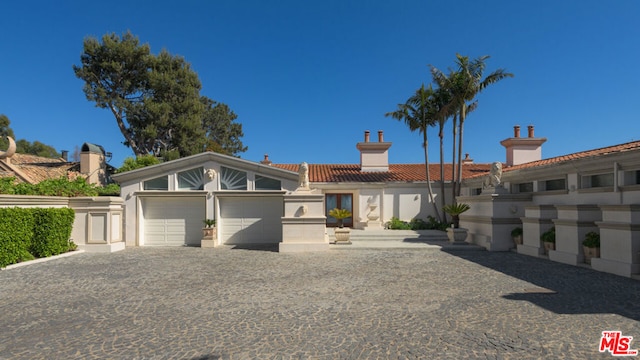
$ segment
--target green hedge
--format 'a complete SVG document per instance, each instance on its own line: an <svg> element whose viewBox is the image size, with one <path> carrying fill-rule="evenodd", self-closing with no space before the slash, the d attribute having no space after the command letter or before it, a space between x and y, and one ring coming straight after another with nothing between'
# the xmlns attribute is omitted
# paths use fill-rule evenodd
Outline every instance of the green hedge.
<svg viewBox="0 0 640 360"><path fill-rule="evenodd" d="M53 196L71 197L94 196L119 196L120 192L120 187L116 184L110 184L104 187L99 187L93 184L87 183L85 179L81 177L71 180L64 177L53 179L48 179L36 184L22 183L18 183L14 177L7 177L5 178L0 178L0 194L19 195L30 195Z"/></svg>
<svg viewBox="0 0 640 360"><path fill-rule="evenodd" d="M33 259L37 257L45 257L60 254L77 248L70 240L71 232L75 215L74 210L67 208L16 208L0 208L0 268L8 265Z"/></svg>

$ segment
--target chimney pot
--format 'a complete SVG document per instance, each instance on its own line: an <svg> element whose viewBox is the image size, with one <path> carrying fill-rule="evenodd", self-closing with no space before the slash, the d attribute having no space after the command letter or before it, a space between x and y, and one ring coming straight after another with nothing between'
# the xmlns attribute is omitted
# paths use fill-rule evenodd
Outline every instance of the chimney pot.
<svg viewBox="0 0 640 360"><path fill-rule="evenodd" d="M380 130L378 132L378 142L384 142L383 139L383 132L384 131Z"/></svg>
<svg viewBox="0 0 640 360"><path fill-rule="evenodd" d="M269 159L269 158L268 154L264 154L264 159L260 162L263 164L267 165L271 165L272 163Z"/></svg>
<svg viewBox="0 0 640 360"><path fill-rule="evenodd" d="M514 136L515 138L519 138L520 136L520 127L521 126L518 125L514 126Z"/></svg>
<svg viewBox="0 0 640 360"><path fill-rule="evenodd" d="M534 136L534 127L533 125L529 125L528 128L528 136L529 138L533 138Z"/></svg>
<svg viewBox="0 0 640 360"><path fill-rule="evenodd" d="M364 134L364 142L369 142L370 138L370 131L368 130L366 130Z"/></svg>

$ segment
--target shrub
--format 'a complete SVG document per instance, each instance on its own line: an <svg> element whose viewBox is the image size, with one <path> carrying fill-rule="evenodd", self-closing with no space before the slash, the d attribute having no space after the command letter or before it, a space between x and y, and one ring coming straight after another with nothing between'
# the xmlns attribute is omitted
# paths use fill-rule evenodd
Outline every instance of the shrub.
<svg viewBox="0 0 640 360"><path fill-rule="evenodd" d="M120 192L120 187L116 184L111 184L105 187L97 187L96 185L87 183L84 178L79 177L74 180L69 180L65 177L61 177L56 179L48 179L34 185L27 183L16 183L15 177L0 178L0 194L19 195L61 196L66 197L95 196L119 196Z"/></svg>
<svg viewBox="0 0 640 360"><path fill-rule="evenodd" d="M553 227L541 234L541 237L540 237L543 242L555 243L556 238L555 233L555 227Z"/></svg>
<svg viewBox="0 0 640 360"><path fill-rule="evenodd" d="M121 189L119 185L114 183L113 183L103 187L97 187L98 195L101 196L120 196Z"/></svg>
<svg viewBox="0 0 640 360"><path fill-rule="evenodd" d="M444 231L451 225L449 223L436 220L433 216L429 215L427 218L428 222L428 226L427 229L432 229Z"/></svg>
<svg viewBox="0 0 640 360"><path fill-rule="evenodd" d="M592 232L588 232L585 236L585 238L582 243L585 246L591 248L596 248L600 247L600 236L597 232L591 231Z"/></svg>
<svg viewBox="0 0 640 360"><path fill-rule="evenodd" d="M429 224L423 220L419 218L413 218L409 223L411 230L422 230L429 229Z"/></svg>
<svg viewBox="0 0 640 360"><path fill-rule="evenodd" d="M399 230L428 230L432 229L445 231L449 224L447 223L441 222L435 219L433 216L429 215L426 222L419 218L415 218L408 222L403 221L396 217L392 217L386 224L386 229Z"/></svg>
<svg viewBox="0 0 640 360"><path fill-rule="evenodd" d="M34 257L29 252L29 250L33 236L34 222L32 209L20 208L0 208L0 267L4 267L11 264L33 259Z"/></svg>
<svg viewBox="0 0 640 360"><path fill-rule="evenodd" d="M70 250L70 237L75 214L73 210L68 208L46 209L34 208L34 223L33 239L31 243L30 250L31 254L37 257L46 257L61 254Z"/></svg>
<svg viewBox="0 0 640 360"><path fill-rule="evenodd" d="M75 214L72 209L64 208L14 208L0 208L0 268L11 264L34 259L34 257L44 257L59 254L75 249L76 245L69 240Z"/></svg>
<svg viewBox="0 0 640 360"><path fill-rule="evenodd" d="M513 237L522 236L523 234L523 229L520 227L515 227L511 232L511 236Z"/></svg>
<svg viewBox="0 0 640 360"><path fill-rule="evenodd" d="M399 219L396 217L392 217L386 224L388 229L399 230L410 230L412 226L408 223Z"/></svg>

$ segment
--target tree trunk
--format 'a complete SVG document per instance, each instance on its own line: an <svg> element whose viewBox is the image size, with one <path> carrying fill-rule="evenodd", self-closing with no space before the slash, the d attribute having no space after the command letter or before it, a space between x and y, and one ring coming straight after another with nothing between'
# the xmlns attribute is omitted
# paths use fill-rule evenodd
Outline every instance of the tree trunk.
<svg viewBox="0 0 640 360"><path fill-rule="evenodd" d="M456 196L460 196L461 189L462 171L462 162L463 140L463 129L464 123L466 116L466 103L462 104L460 119L459 128L458 156L458 160L457 183Z"/></svg>
<svg viewBox="0 0 640 360"><path fill-rule="evenodd" d="M456 188L455 184L456 176L456 166L455 168L456 160L456 152L457 130L457 113L453 118L453 139L452 162L452 176L451 180L452 190L452 200L451 198L452 203L455 203L456 193Z"/></svg>
<svg viewBox="0 0 640 360"><path fill-rule="evenodd" d="M445 184L444 161L444 150L443 146L444 134L444 121L441 121L439 129L440 149L440 172L441 202L441 206L442 210L446 204L445 199ZM445 213L443 209L442 217L442 222L447 222L446 211Z"/></svg>
<svg viewBox="0 0 640 360"><path fill-rule="evenodd" d="M426 127L423 132L423 141L425 157L426 173L426 178L428 190L430 201L433 205L436 216L438 221L442 221L441 220L440 214L435 200L433 194L433 190L431 184L428 155L428 141Z"/></svg>

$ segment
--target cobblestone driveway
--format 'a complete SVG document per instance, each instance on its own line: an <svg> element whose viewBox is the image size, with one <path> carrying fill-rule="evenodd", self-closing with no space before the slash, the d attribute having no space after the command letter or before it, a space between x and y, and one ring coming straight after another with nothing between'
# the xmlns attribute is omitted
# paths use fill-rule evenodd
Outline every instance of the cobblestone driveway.
<svg viewBox="0 0 640 360"><path fill-rule="evenodd" d="M475 251L444 252L437 249L392 249L332 250L326 253L282 254L267 251L187 248L134 248L112 254L82 254L0 272L0 359L412 359L439 358L524 359L555 358L593 359L614 357L597 352L602 330L620 330L624 335L635 336L631 348L640 348L640 282L633 280L511 253ZM550 295L544 289L558 292Z"/></svg>

